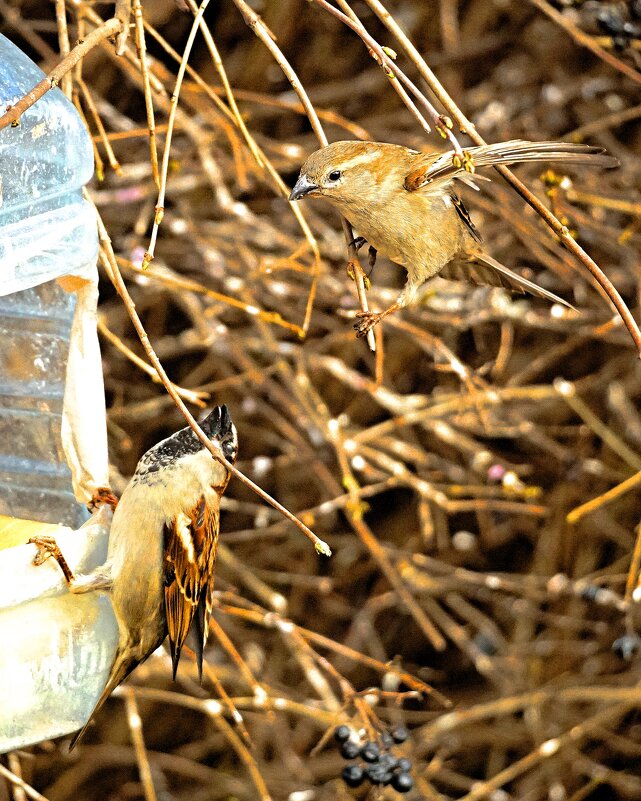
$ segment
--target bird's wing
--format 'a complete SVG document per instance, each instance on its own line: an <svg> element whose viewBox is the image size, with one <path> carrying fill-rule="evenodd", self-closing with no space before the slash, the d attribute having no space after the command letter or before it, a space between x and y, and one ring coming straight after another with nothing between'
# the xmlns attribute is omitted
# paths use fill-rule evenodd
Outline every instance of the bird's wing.
<svg viewBox="0 0 641 801"><path fill-rule="evenodd" d="M182 648L193 623L194 630L193 646L195 650L200 674L202 670L203 650L207 633L213 587L213 578L219 530L219 508L217 503L207 503L203 495L194 508L188 514L180 514L173 523L165 526L164 535L164 588L166 620L172 658L174 678L176 672Z"/></svg>
<svg viewBox="0 0 641 801"><path fill-rule="evenodd" d="M619 163L617 159L606 154L603 148L582 144L558 142L532 142L521 140L512 140L505 142L469 148L463 151L469 157L474 168L498 165L506 165L523 162L559 162L597 167L616 167ZM448 151L440 155L428 154L416 158L416 166L406 175L404 186L409 191L415 191L437 180L442 181L449 180L465 172L465 166L460 159L454 161L455 151Z"/></svg>
<svg viewBox="0 0 641 801"><path fill-rule="evenodd" d="M558 303L576 311L574 307L562 298L515 273L487 254L479 252L474 254L468 260L460 259L454 259L439 272L439 276L448 280L467 281L474 284L501 287L521 293L527 293L544 298L553 303Z"/></svg>

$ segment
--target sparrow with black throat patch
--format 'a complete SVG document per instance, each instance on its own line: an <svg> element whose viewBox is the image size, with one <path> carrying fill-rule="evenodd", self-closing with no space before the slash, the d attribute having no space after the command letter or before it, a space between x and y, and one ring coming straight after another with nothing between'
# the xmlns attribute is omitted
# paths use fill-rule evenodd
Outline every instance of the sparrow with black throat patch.
<svg viewBox="0 0 641 801"><path fill-rule="evenodd" d="M357 244L370 243L370 257L379 252L407 270L407 282L396 302L382 312L358 312L357 335L362 336L388 315L410 304L424 283L437 274L444 278L505 287L514 291L530 293L572 308L566 301L512 271L481 249L481 237L455 188L455 180L475 187L471 169L522 162L561 162L576 166L615 167L619 162L598 147L560 142L533 142L515 140L465 149L463 160L452 152L427 154L389 143L354 141L335 142L312 153L304 164L288 200L295 201L305 197L320 197L336 207L358 233Z"/></svg>
<svg viewBox="0 0 641 801"><path fill-rule="evenodd" d="M40 536L31 540L39 549L33 563L40 564L51 555L58 561L71 592L78 593L100 590L109 593L119 629L118 647L107 683L85 726L74 736L70 748L82 736L94 715L117 686L169 636L174 679L183 646L186 640L195 652L200 676L213 599L214 571L219 530L220 501L229 481L230 472L206 450L191 428L186 427L158 443L142 456L114 511L106 562L90 574L74 577L54 539ZM216 407L199 425L210 440L218 444L225 459L233 465L237 454L237 433L226 406Z"/></svg>

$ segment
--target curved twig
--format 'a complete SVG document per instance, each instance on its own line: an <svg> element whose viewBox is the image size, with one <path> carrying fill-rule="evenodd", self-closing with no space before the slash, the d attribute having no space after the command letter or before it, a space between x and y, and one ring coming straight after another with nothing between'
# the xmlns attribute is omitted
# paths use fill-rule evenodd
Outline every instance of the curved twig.
<svg viewBox="0 0 641 801"><path fill-rule="evenodd" d="M10 125L19 124L19 120L22 114L33 105L50 90L57 87L63 76L67 73L89 52L103 40L121 32L122 28L122 23L120 19L112 18L92 31L85 39L78 43L68 55L59 62L57 66L30 91L0 117L0 130Z"/></svg>

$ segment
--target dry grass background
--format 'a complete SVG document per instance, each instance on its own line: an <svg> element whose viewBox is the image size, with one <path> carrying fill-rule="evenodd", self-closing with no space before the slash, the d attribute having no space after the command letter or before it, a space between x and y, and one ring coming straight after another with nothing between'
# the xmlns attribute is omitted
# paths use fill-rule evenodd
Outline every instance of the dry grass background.
<svg viewBox="0 0 641 801"><path fill-rule="evenodd" d="M368 731L405 722L412 738L399 750L413 760L416 788L408 798L518 801L641 798L640 654L637 635L635 538L640 517L641 375L635 347L584 270L500 177L467 200L491 254L574 302L582 313L565 315L537 300L437 281L418 305L384 323L375 357L353 334L356 288L346 273L346 247L339 221L329 209L309 203L298 209L312 233L306 238L274 176L290 187L305 156L318 145L308 120L281 67L244 19L242 0L211 2L203 14L240 112L236 116L205 38L196 34L180 94L168 164L165 207L151 267L142 273L158 200L145 104L145 76L133 30L123 57L105 40L71 74L73 93L96 140L97 177L89 189L111 238L118 263L157 354L187 400L228 404L240 433L239 467L328 541L335 555L325 560L283 518L235 480L225 498L217 576L218 600L202 688L187 658L172 684L167 656L155 655L105 708L81 745L69 756L64 742L45 743L5 763L50 801L104 799L287 799L294 801L364 798L367 790L349 791L339 777L343 762L331 741L314 750L324 733L343 721ZM543 183L536 169L519 169L529 186L560 217L638 313L641 196L640 44L634 37L618 49L594 22L599 10L625 10L626 3L547 3L542 0L390 0L388 9L486 140L571 138L601 144L621 160L621 170L570 175L571 181ZM443 141L422 131L360 39L314 1L253 0L257 11L307 91L329 139L366 137L435 150ZM124 307L109 282L109 252L103 250L102 339L114 488L120 492L143 450L185 423L170 398L122 349L146 359ZM192 2L144 1L133 6L145 23L147 94L154 107L158 160L162 163L171 95L193 20ZM0 0L0 28L48 71L59 59L56 13L62 18L64 2ZM65 8L71 45L111 15L113 6L76 1ZM371 0L354 0L351 7L377 42L399 52L397 63L418 82L415 69L374 13ZM384 308L402 283L403 271L381 259L371 275L370 306ZM610 64L575 40L577 31L617 60ZM239 114L264 158L259 165L239 127ZM18 787L0 784L0 799L23 798ZM548 14L567 5L560 21Z"/></svg>

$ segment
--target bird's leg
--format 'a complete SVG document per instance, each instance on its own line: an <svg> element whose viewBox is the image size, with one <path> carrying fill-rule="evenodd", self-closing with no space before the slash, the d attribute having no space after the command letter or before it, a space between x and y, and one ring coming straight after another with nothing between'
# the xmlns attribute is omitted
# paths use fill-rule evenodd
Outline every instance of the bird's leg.
<svg viewBox="0 0 641 801"><path fill-rule="evenodd" d="M368 251L368 264L370 268L370 273L368 274L368 278L375 265L377 257L377 249L370 245Z"/></svg>
<svg viewBox="0 0 641 801"><path fill-rule="evenodd" d="M94 573L81 576L74 576L54 537L43 535L30 538L27 543L36 545L37 551L33 561L34 566L41 566L48 558L53 557L57 562L61 569L70 592L78 594L96 590L108 590L111 586L111 581L106 571L100 568Z"/></svg>
<svg viewBox="0 0 641 801"><path fill-rule="evenodd" d="M424 282L424 278L420 277L417 278L411 270L408 270L408 279L404 289L397 299L397 301L381 312L361 311L356 313L357 321L354 325L358 338L363 337L386 317L407 306L415 297L420 287Z"/></svg>
<svg viewBox="0 0 641 801"><path fill-rule="evenodd" d="M385 310L381 312L363 311L357 312L356 317L358 318L354 326L357 332L357 338L364 337L372 328L381 322L384 318L397 311L402 306L396 302Z"/></svg>
<svg viewBox="0 0 641 801"><path fill-rule="evenodd" d="M382 312L361 311L356 313L357 321L354 326L357 332L357 337L363 337L375 326L379 323L386 317L407 306L414 301L420 288L425 282L425 278L422 274L417 275L413 269L409 266L408 271L408 278L405 287L394 303Z"/></svg>

